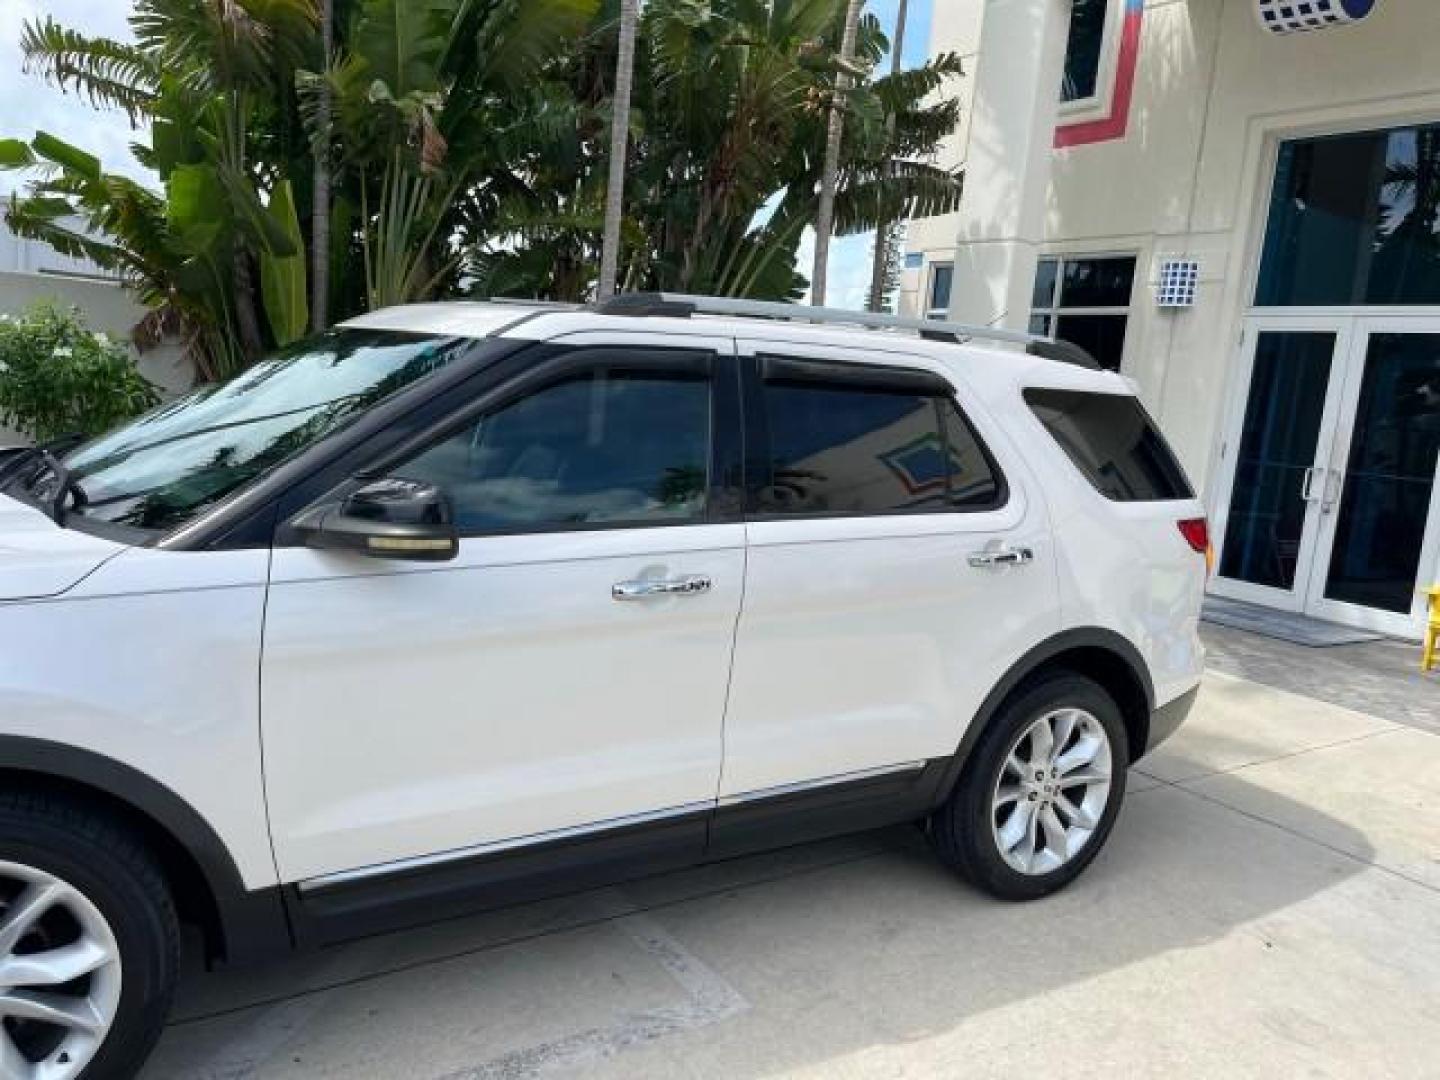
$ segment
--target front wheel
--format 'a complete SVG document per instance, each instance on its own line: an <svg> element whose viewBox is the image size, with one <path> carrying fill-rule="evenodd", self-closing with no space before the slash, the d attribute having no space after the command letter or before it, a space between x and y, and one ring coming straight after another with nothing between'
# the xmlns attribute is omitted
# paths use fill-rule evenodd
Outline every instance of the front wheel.
<svg viewBox="0 0 1440 1080"><path fill-rule="evenodd" d="M1059 672L1024 689L1004 705L979 740L952 795L933 817L931 833L940 857L971 882L1002 900L1028 900L1048 895L1072 881L1095 858L1110 833L1123 799L1128 753L1124 722L1112 697L1090 678Z"/></svg>
<svg viewBox="0 0 1440 1080"><path fill-rule="evenodd" d="M136 836L104 812L38 794L0 795L0 1079L19 1080L127 1080L134 1075L157 1039L172 996L178 964L178 931L175 914L162 874Z"/></svg>

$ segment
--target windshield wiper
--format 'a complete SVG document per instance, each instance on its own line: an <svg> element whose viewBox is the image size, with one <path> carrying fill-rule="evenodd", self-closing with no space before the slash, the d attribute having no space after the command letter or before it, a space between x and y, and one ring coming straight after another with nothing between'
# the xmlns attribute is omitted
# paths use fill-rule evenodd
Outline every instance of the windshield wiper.
<svg viewBox="0 0 1440 1080"><path fill-rule="evenodd" d="M73 474L48 447L37 447L23 453L21 463L6 462L0 482L13 481L27 464L35 467L25 481L23 489L31 494L57 525L64 527L68 501L71 509L80 510L88 504L88 496ZM42 493L42 478L51 477L47 492Z"/></svg>
<svg viewBox="0 0 1440 1080"><path fill-rule="evenodd" d="M0 486L7 484L24 471L26 467L40 461L47 454L53 455L67 452L85 440L84 434L72 433L36 446L16 450L0 459Z"/></svg>

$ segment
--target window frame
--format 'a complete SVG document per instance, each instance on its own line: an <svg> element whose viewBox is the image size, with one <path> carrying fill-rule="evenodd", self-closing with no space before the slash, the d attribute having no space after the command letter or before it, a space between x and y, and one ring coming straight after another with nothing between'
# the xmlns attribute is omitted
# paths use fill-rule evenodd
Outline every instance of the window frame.
<svg viewBox="0 0 1440 1080"><path fill-rule="evenodd" d="M743 518L746 522L809 522L840 519L857 520L927 516L971 516L1001 512L1011 505L1012 487L996 456L965 409L951 380L926 368L823 357L761 345L754 353L739 357L745 436L745 452ZM996 496L988 506L914 507L865 512L846 511L768 512L760 509L758 495L771 471L772 461L768 415L764 399L767 366L783 374L786 383L807 382L832 390L872 391L889 386L898 392L930 397L938 408L947 402L969 432L996 481ZM945 427L937 411L937 428L945 439Z"/></svg>
<svg viewBox="0 0 1440 1080"><path fill-rule="evenodd" d="M1109 115L1113 101L1120 48L1126 14L1126 0L1106 0L1105 18L1096 74L1096 89L1092 95L1065 100L1064 95L1064 64L1069 58L1068 31L1060 85L1056 87L1059 123L1063 125L1103 118Z"/></svg>
<svg viewBox="0 0 1440 1080"><path fill-rule="evenodd" d="M1117 373L1123 371L1129 346L1129 324L1135 309L1136 284L1140 268L1140 255L1134 252L1077 252L1041 254L1036 261L1036 278L1042 263L1055 262L1056 273L1048 306L1033 305L1034 283L1032 279L1032 304L1027 325L1032 332L1055 338L1059 319L1071 316L1124 316L1126 321L1119 366L1114 369ZM1134 266L1128 303L1123 307L1114 305L1069 307L1060 306L1066 263L1114 261L1129 260ZM1045 327L1042 331L1035 328L1035 319L1045 319Z"/></svg>
<svg viewBox="0 0 1440 1080"><path fill-rule="evenodd" d="M589 371L604 368L697 375L708 384L710 397L705 513L682 519L526 524L503 528L459 529L460 541L496 537L704 526L740 521L740 444L739 393L737 379L726 377L724 361L729 359L707 345L677 346L638 342L631 344L538 345L542 360L479 396L445 412L444 417L374 458L316 502L336 502L367 482L389 475L403 475L403 464L473 425L482 416ZM621 355L627 358L621 364L610 358Z"/></svg>

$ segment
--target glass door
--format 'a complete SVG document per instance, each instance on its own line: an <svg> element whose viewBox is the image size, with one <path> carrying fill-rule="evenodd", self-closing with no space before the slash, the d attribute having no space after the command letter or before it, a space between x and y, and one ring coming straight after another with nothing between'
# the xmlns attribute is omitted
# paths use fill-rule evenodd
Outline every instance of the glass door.
<svg viewBox="0 0 1440 1080"><path fill-rule="evenodd" d="M1416 636L1422 631L1423 605L1415 589L1433 583L1440 571L1440 492L1435 479L1440 452L1440 319L1401 317L1358 320L1348 357L1339 418L1322 479L1312 486L1319 496L1319 538L1311 573L1309 610L1317 616L1403 636Z"/></svg>
<svg viewBox="0 0 1440 1080"><path fill-rule="evenodd" d="M1241 377L1237 382L1245 396L1232 404L1230 427L1222 450L1223 487L1217 500L1216 534L1221 540L1218 572L1211 589L1217 594L1291 611L1303 611L1308 603L1312 567L1320 539L1324 470L1336 427L1350 336L1348 319L1253 318L1247 325Z"/></svg>

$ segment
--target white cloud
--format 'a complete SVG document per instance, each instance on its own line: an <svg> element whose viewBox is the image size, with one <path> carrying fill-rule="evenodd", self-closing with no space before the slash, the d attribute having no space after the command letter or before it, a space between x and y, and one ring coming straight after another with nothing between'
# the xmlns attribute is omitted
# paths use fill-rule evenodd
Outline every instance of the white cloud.
<svg viewBox="0 0 1440 1080"><path fill-rule="evenodd" d="M154 185L154 175L140 166L129 151L129 144L144 134L133 131L123 113L96 110L72 91L64 94L34 74L24 73L20 41L24 24L50 16L59 24L91 35L127 40L131 38L127 18L133 8L129 0L42 0L15 0L0 0L0 136L29 140L38 131L43 130L98 156L107 171L123 173ZM0 174L0 192L21 186L20 174Z"/></svg>

